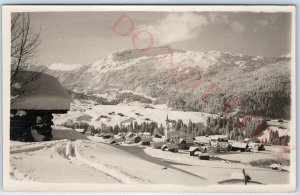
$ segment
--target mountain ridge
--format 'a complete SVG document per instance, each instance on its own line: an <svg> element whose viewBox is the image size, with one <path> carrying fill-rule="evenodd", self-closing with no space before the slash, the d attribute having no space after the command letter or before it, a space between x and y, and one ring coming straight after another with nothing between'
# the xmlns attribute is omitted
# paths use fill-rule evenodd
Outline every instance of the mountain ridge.
<svg viewBox="0 0 300 195"><path fill-rule="evenodd" d="M128 90L147 95L157 99L154 103L167 103L175 109L191 110L196 111L204 111L214 113L218 113L222 112L224 103L229 101L229 99L237 99L244 108L244 114L251 114L274 118L289 118L291 78L290 57L284 57L272 58L257 56L252 56L240 54L235 54L231 52L220 52L214 51L200 52L177 50L173 49L173 52L164 47L150 49L144 52L139 50L127 50L114 53L92 64L83 66L71 71L55 71L49 70L48 73L56 76L67 89L88 94L96 93L100 94L107 90L112 89L121 91ZM213 82L219 87L214 88L209 94L206 94L207 90ZM200 100L203 95L206 95L204 101ZM197 87L190 87L193 85Z"/></svg>

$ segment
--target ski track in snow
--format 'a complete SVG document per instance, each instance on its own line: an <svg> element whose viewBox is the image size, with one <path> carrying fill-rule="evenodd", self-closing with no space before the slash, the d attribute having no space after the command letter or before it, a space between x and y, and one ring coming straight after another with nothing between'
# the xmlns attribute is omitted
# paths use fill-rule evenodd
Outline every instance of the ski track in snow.
<svg viewBox="0 0 300 195"><path fill-rule="evenodd" d="M132 179L129 174L127 174L124 172L119 172L111 166L103 165L90 160L85 159L85 158L80 155L78 147L80 146L81 142L79 139L75 144L75 153L76 159L83 163L96 169L120 181L121 181L121 183L129 184L130 183L136 183L136 181Z"/></svg>
<svg viewBox="0 0 300 195"><path fill-rule="evenodd" d="M68 139L34 143L11 143L10 172L10 178L18 181L41 182L68 182L71 180L76 182L81 181L95 183L119 183L123 184L152 183L162 182L195 185L207 185L228 178L231 173L238 172L244 168L256 179L261 182L266 183L285 183L288 176L288 172L277 172L265 168L248 166L246 162L242 163L225 163L218 161L200 161L188 155L180 155L175 153L165 152L148 147L146 148L113 146L105 143L100 144L94 140L80 140L72 141ZM239 158L244 159L248 157L260 159L264 155L270 156L275 153L273 151L250 155L245 153L229 154L221 156L228 161L235 156L234 159ZM144 167L143 168L131 166L135 163ZM209 174L215 170L217 174ZM269 181L265 182L265 178L270 178ZM107 157L111 154L114 154L111 158ZM168 167L167 171L161 168ZM119 154L127 154L124 156ZM273 175L269 177L265 175ZM46 173L47 177L44 177Z"/></svg>
<svg viewBox="0 0 300 195"><path fill-rule="evenodd" d="M40 142L27 144L15 146L11 146L10 153L11 154L23 153L27 152L31 152L39 150L46 148L50 148L54 146L58 143L62 141L63 140L58 140L60 141L52 141Z"/></svg>
<svg viewBox="0 0 300 195"><path fill-rule="evenodd" d="M91 160L86 159L80 155L79 149L81 142L81 140L72 141L64 139L66 140L61 140L45 142L33 143L21 145L11 146L10 154L16 154L32 152L49 148L51 149L50 157L53 158L54 152L65 158L73 163L81 166L88 167L93 169L97 172L98 171L107 176L111 177L120 183L127 184L141 182L143 182L143 179L133 176L129 174L124 171L119 169L116 167L104 164L100 164ZM13 179L20 180L34 181L36 180L27 174L29 173L23 173L18 170L14 165L11 165L10 175ZM90 174L95 175L95 172L89 172Z"/></svg>

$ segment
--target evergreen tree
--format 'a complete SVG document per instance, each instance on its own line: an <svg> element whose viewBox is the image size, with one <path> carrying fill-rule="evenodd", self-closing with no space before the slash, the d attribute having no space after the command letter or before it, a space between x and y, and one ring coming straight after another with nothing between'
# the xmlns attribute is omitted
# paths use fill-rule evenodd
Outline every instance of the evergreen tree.
<svg viewBox="0 0 300 195"><path fill-rule="evenodd" d="M187 125L185 124L183 124L182 128L182 132L185 133L187 133Z"/></svg>
<svg viewBox="0 0 300 195"><path fill-rule="evenodd" d="M206 126L205 131L205 135L208 134L206 135L211 135L211 127L210 126Z"/></svg>
<svg viewBox="0 0 300 195"><path fill-rule="evenodd" d="M161 125L163 124L161 124L158 130L160 131L158 132L162 135L164 135L164 132L165 128Z"/></svg>
<svg viewBox="0 0 300 195"><path fill-rule="evenodd" d="M269 136L269 143L272 144L273 144L274 132L271 128Z"/></svg>
<svg viewBox="0 0 300 195"><path fill-rule="evenodd" d="M273 143L272 144L276 145L280 145L280 141L278 131L277 130L275 131L273 136L274 136L272 141Z"/></svg>
<svg viewBox="0 0 300 195"><path fill-rule="evenodd" d="M209 126L210 126L210 122L211 120L210 116L208 116L206 121L206 125Z"/></svg>
<svg viewBox="0 0 300 195"><path fill-rule="evenodd" d="M187 131L190 135L193 131L193 124L191 120L190 119L187 127Z"/></svg>
<svg viewBox="0 0 300 195"><path fill-rule="evenodd" d="M114 127L110 126L107 128L107 132L112 133L113 133L113 128Z"/></svg>
<svg viewBox="0 0 300 195"><path fill-rule="evenodd" d="M223 126L221 118L219 115L217 118L217 126L218 124L221 129L223 127L222 124Z"/></svg>
<svg viewBox="0 0 300 195"><path fill-rule="evenodd" d="M234 129L235 128L239 128L240 126L240 121L239 117L235 117L233 124Z"/></svg>
<svg viewBox="0 0 300 195"><path fill-rule="evenodd" d="M95 133L95 127L92 125L90 125L88 129L93 136Z"/></svg>
<svg viewBox="0 0 300 195"><path fill-rule="evenodd" d="M221 134L220 130L219 125L216 125L214 128L214 134L218 135Z"/></svg>
<svg viewBox="0 0 300 195"><path fill-rule="evenodd" d="M178 131L182 128L183 124L183 123L182 119L178 119L175 126L175 130Z"/></svg>
<svg viewBox="0 0 300 195"><path fill-rule="evenodd" d="M117 125L115 125L113 129L113 133L116 134L118 134L120 131L120 127Z"/></svg>
<svg viewBox="0 0 300 195"><path fill-rule="evenodd" d="M234 131L231 131L229 135L229 139L231 140L235 140L235 135Z"/></svg>

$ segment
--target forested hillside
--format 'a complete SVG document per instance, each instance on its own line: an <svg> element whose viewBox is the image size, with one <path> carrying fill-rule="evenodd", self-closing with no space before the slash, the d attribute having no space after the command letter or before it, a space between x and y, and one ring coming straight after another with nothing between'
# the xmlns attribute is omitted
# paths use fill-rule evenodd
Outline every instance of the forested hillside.
<svg viewBox="0 0 300 195"><path fill-rule="evenodd" d="M128 90L148 95L156 99L153 103L167 103L171 108L182 110L203 111L213 113L221 113L230 110L244 114L250 114L273 118L283 118L288 119L290 116L291 92L291 69L290 58L286 57L272 58L235 54L227 52L217 52L213 51L205 52L197 52L174 50L172 55L168 54L168 48L154 48L148 51L128 50L113 54L90 65L86 65L74 70L60 73L49 71L50 74L59 75L59 79L67 89L87 94L100 94L107 90L113 89L117 91ZM119 102L125 99L138 100L131 97L127 97L119 98ZM150 102L146 99L139 99L145 102ZM101 100L100 103L105 103L105 100Z"/></svg>

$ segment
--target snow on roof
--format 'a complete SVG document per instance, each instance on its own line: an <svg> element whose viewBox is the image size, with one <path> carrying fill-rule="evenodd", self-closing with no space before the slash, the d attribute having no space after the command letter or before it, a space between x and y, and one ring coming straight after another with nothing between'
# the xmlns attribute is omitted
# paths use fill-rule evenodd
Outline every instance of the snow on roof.
<svg viewBox="0 0 300 195"><path fill-rule="evenodd" d="M221 139L228 139L227 136L228 135L214 135L209 137L212 139L216 139L216 140L220 138Z"/></svg>
<svg viewBox="0 0 300 195"><path fill-rule="evenodd" d="M161 138L152 138L152 142L155 143L164 143L164 140Z"/></svg>
<svg viewBox="0 0 300 195"><path fill-rule="evenodd" d="M111 139L110 144L118 143L114 140L112 140Z"/></svg>
<svg viewBox="0 0 300 195"><path fill-rule="evenodd" d="M273 168L281 168L281 165L279 164L271 164L270 167Z"/></svg>
<svg viewBox="0 0 300 195"><path fill-rule="evenodd" d="M85 129L83 129L77 128L79 129L76 129L74 130L81 133L84 132Z"/></svg>
<svg viewBox="0 0 300 195"><path fill-rule="evenodd" d="M182 138L180 138L179 141L181 143L186 143L186 141Z"/></svg>
<svg viewBox="0 0 300 195"><path fill-rule="evenodd" d="M232 147L237 148L243 148L241 149L247 148L247 145L249 144L245 143L235 142L232 144Z"/></svg>
<svg viewBox="0 0 300 195"><path fill-rule="evenodd" d="M127 138L131 138L136 137L136 134L132 132L128 132L125 136Z"/></svg>
<svg viewBox="0 0 300 195"><path fill-rule="evenodd" d="M29 71L19 71L16 77L16 83L22 83L21 88L17 91L23 91L23 93L15 92L20 95L11 102L11 109L37 110L69 110L72 99L70 98L65 90L57 79L47 74ZM15 93L11 95L16 95Z"/></svg>
<svg viewBox="0 0 300 195"><path fill-rule="evenodd" d="M193 147L193 146L189 148L190 153L192 151L199 150L199 148L197 147Z"/></svg>
<svg viewBox="0 0 300 195"><path fill-rule="evenodd" d="M131 117L127 119L125 119L125 120L120 123L122 124L129 123L135 121L137 119L132 117Z"/></svg>
<svg viewBox="0 0 300 195"><path fill-rule="evenodd" d="M202 155L202 152L200 151L195 151L194 153L195 157L197 154L198 156Z"/></svg>
<svg viewBox="0 0 300 195"><path fill-rule="evenodd" d="M246 142L250 141L250 138L245 138L244 141Z"/></svg>
<svg viewBox="0 0 300 195"><path fill-rule="evenodd" d="M210 138L205 136L197 136L196 138L195 136L195 141L196 143L207 144L209 143Z"/></svg>
<svg viewBox="0 0 300 195"><path fill-rule="evenodd" d="M157 135L162 136L162 134L158 132L154 133L153 132L153 136Z"/></svg>

